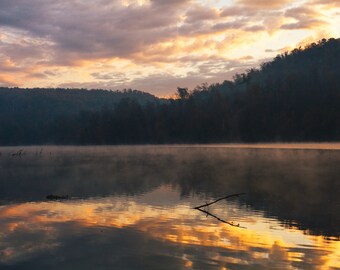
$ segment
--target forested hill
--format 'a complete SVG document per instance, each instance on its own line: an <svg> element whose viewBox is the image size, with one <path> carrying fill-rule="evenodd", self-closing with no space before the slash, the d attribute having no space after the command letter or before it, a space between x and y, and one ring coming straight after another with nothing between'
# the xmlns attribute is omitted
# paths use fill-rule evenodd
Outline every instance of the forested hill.
<svg viewBox="0 0 340 270"><path fill-rule="evenodd" d="M323 39L317 43L313 43L304 48L295 49L289 53L278 55L273 61L263 64L260 69L253 69L244 74L235 76L234 87L238 90L244 89L244 93L240 97L240 104L232 105L233 114L238 115L236 119L232 117L232 122L238 122L233 130L238 130L241 139L249 141L328 141L340 140L340 39Z"/></svg>
<svg viewBox="0 0 340 270"><path fill-rule="evenodd" d="M145 92L130 89L121 91L96 90L76 89L69 89L59 88L55 89L33 88L29 89L0 87L0 112L5 113L13 111L29 113L37 110L44 113L56 115L64 113L72 113L84 110L98 110L104 107L112 107L124 98L134 99L141 104L158 100L155 96Z"/></svg>
<svg viewBox="0 0 340 270"><path fill-rule="evenodd" d="M165 143L256 142L289 141L340 141L340 39L325 40L279 55L271 61L263 64L259 69L252 69L245 73L235 75L234 80L212 85L203 84L190 91L185 88L178 88L178 99L171 99L166 102L161 102L152 95L135 91L125 93L104 91L68 90L29 90L0 88L0 145L27 144L98 144Z"/></svg>
<svg viewBox="0 0 340 270"><path fill-rule="evenodd" d="M97 90L75 89L65 89L61 88L53 89L33 88L29 89L0 87L0 145L15 144L27 144L54 143L50 139L50 134L45 132L58 123L58 119L63 117L70 118L76 118L82 111L95 112L107 108L112 108L123 99L132 99L141 104L145 104L148 102L154 102L160 99L151 94L131 89L120 91ZM60 129L66 128L61 125Z"/></svg>

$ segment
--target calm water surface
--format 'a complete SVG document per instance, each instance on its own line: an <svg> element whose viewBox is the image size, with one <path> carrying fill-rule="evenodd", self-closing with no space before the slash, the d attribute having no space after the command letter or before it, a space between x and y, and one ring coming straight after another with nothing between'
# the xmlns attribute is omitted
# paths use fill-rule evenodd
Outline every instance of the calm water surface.
<svg viewBox="0 0 340 270"><path fill-rule="evenodd" d="M235 269L340 269L340 149L340 145L228 145L190 146L47 147L1 147L0 152L0 269ZM194 207L234 193L245 193L245 195L230 198L202 208L208 215ZM63 196L69 195L69 199L52 201L45 199L48 194Z"/></svg>

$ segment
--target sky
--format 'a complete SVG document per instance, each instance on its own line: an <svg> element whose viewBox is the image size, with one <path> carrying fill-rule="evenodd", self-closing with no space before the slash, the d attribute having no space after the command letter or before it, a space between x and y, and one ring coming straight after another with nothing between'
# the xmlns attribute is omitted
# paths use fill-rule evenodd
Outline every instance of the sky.
<svg viewBox="0 0 340 270"><path fill-rule="evenodd" d="M121 90L130 88L148 92L160 97L168 97L176 92L177 87L187 87L191 89L203 83L215 83L232 79L234 75L269 60L279 54L324 38L340 38L340 0L146 0L0 0L0 86L37 87L59 87Z"/></svg>

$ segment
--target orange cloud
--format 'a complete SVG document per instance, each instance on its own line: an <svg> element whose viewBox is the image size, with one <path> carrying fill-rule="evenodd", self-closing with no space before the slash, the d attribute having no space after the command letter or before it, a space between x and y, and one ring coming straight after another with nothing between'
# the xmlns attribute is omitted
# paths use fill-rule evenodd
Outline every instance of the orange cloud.
<svg viewBox="0 0 340 270"><path fill-rule="evenodd" d="M319 18L322 18L321 14L314 9L306 7L296 7L298 8L293 8L288 10L285 12L285 16L291 18L295 19L295 22L283 24L281 27L283 29L312 29L327 25L327 22Z"/></svg>
<svg viewBox="0 0 340 270"><path fill-rule="evenodd" d="M328 8L336 7L340 7L340 2L335 0L311 0L312 2L312 4L320 5L324 5L330 7Z"/></svg>
<svg viewBox="0 0 340 270"><path fill-rule="evenodd" d="M294 45L306 37L322 31L334 33L336 26L331 16L339 6L338 1L324 0L295 1L287 0L264 1L260 0L236 0L227 6L215 6L214 1L178 0L174 1L152 0L146 1L142 0L116 1L98 0L83 2L75 0L46 1L34 0L28 1L15 0L11 1L0 1L0 68L3 84L7 81L24 86L57 86L68 85L97 86L101 88L144 86L144 91L162 94L176 88L179 82L201 83L215 78L219 81L232 78L228 70L214 77L208 72L192 77L200 66L215 59L238 59L234 67L237 71L248 60L240 58L245 55L251 55L257 64L266 56L264 52L270 43L277 48ZM107 74L122 72L126 75L113 78ZM149 79L163 77L163 85ZM122 62L129 62L131 66L122 68ZM57 70L54 75L48 74L49 70ZM287 39L287 33L291 33L293 38Z"/></svg>
<svg viewBox="0 0 340 270"><path fill-rule="evenodd" d="M269 8L267 9L283 7L284 6L291 3L293 1L289 0L274 0L270 1L256 0L236 0L236 3L241 4L247 6L262 8Z"/></svg>
<svg viewBox="0 0 340 270"><path fill-rule="evenodd" d="M16 82L14 78L10 76L0 75L0 86L17 86Z"/></svg>

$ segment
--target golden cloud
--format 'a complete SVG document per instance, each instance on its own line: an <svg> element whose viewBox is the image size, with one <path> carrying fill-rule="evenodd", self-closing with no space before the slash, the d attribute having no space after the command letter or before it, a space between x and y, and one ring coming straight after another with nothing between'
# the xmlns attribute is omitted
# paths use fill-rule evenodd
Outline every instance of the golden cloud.
<svg viewBox="0 0 340 270"><path fill-rule="evenodd" d="M254 51L255 44L265 44L272 43L277 47L294 46L299 40L287 40L282 38L279 45L275 44L282 33L296 30L305 31L300 39L320 31L331 32L329 13L339 7L338 1L322 0L311 0L307 3L284 0L263 1L259 0L235 0L232 5L217 8L210 1L178 0L174 1L152 0L146 1L142 0L120 1L96 0L91 2L67 1L14 0L0 2L0 26L2 31L0 46L0 71L2 75L2 84L11 83L24 86L69 85L88 85L106 88L125 86L129 88L129 82L135 81L137 86L143 85L145 91L158 91L159 83L152 82L150 78L158 78L162 74L167 74L164 79L162 89L176 89L178 79L187 76L198 70L197 66L216 59L238 59L235 69L242 65L242 56L251 54L257 64L266 56L258 50ZM125 80L113 82L108 75L95 78L90 74L116 72L116 70L126 72ZM186 81L201 83L210 79L212 74L202 73L199 77L188 77ZM58 69L57 76L51 76L45 72L53 69ZM131 63L130 68L120 68L123 61ZM223 79L230 79L230 74L226 71ZM223 81L221 73L217 78ZM317 9L322 6L322 12ZM146 88L146 82L151 84ZM183 73L179 76L179 70ZM263 53L267 47L262 49Z"/></svg>
<svg viewBox="0 0 340 270"><path fill-rule="evenodd" d="M261 0L236 0L236 3L239 4L252 7L263 8L270 9L275 8L279 8L289 4L293 2L290 0L273 0L269 1Z"/></svg>

